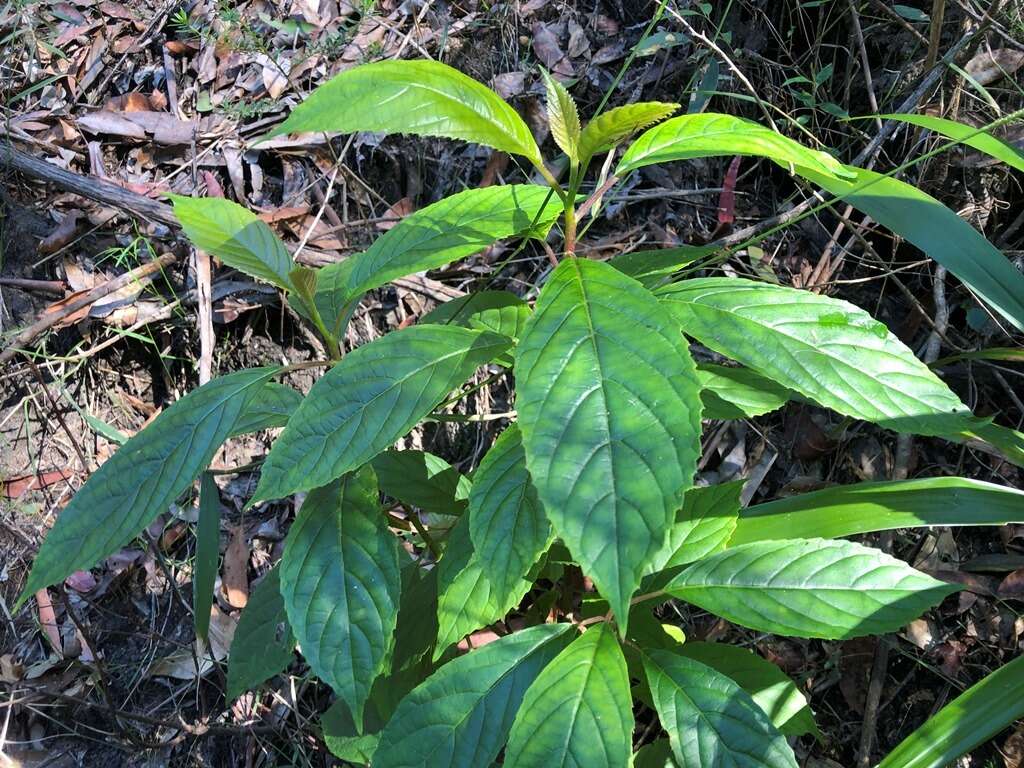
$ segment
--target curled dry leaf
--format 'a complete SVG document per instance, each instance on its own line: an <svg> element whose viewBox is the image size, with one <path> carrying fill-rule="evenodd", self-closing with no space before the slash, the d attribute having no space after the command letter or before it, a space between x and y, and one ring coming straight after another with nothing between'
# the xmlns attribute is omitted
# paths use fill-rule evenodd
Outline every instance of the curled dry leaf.
<svg viewBox="0 0 1024 768"><path fill-rule="evenodd" d="M1004 77L1011 76L1024 64L1024 52L1008 48L1003 48L992 50L986 48L975 55L966 65L964 69L969 74L982 86L990 84L999 80Z"/></svg>
<svg viewBox="0 0 1024 768"><path fill-rule="evenodd" d="M77 234L79 220L82 213L76 209L68 212L55 229L49 235L39 242L37 250L40 255L50 255L65 247L74 240Z"/></svg>

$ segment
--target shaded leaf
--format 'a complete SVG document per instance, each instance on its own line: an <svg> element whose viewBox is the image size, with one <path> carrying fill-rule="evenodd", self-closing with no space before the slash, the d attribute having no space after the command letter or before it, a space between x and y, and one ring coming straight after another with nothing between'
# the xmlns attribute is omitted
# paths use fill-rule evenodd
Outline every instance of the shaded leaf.
<svg viewBox="0 0 1024 768"><path fill-rule="evenodd" d="M470 492L471 482L443 459L427 452L411 450L388 450L378 455L371 461L381 491L402 502L434 514L455 515L465 509Z"/></svg>
<svg viewBox="0 0 1024 768"><path fill-rule="evenodd" d="M280 587L280 566L274 566L258 583L240 617L234 635L228 660L227 683L227 696L229 700L237 697L247 690L254 688L287 668L294 659L295 640L288 620Z"/></svg>
<svg viewBox="0 0 1024 768"><path fill-rule="evenodd" d="M670 275L711 254L717 252L718 248L713 246L695 246L685 245L676 247L632 252L613 257L608 263L620 271L642 283L645 287L652 288L662 283Z"/></svg>
<svg viewBox="0 0 1024 768"><path fill-rule="evenodd" d="M272 428L283 427L302 401L302 395L291 387L273 382L267 382L262 388L258 389L238 418L231 433L231 437Z"/></svg>
<svg viewBox="0 0 1024 768"><path fill-rule="evenodd" d="M725 420L751 418L776 410L788 402L792 394L789 390L766 377L742 367L729 367L707 363L698 364L698 379L701 385L701 398L704 405L703 418Z"/></svg>
<svg viewBox="0 0 1024 768"><path fill-rule="evenodd" d="M201 475L200 486L198 523L196 527L196 549L193 582L193 605L196 633L205 643L208 637L213 594L219 560L220 524L220 503L219 492L213 476L208 471Z"/></svg>

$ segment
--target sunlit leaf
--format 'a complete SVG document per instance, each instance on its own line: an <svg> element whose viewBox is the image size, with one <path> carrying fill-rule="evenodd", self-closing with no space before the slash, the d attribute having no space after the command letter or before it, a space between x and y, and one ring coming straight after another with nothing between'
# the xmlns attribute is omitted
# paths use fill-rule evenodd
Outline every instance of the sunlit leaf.
<svg viewBox="0 0 1024 768"><path fill-rule="evenodd" d="M582 131L579 141L579 157L584 161L594 155L608 151L637 132L663 119L680 108L678 103L642 102L617 107L601 114L591 120Z"/></svg>
<svg viewBox="0 0 1024 768"><path fill-rule="evenodd" d="M565 154L574 160L578 159L577 148L581 131L580 121L576 104L564 86L555 80L546 70L541 69L546 89L547 103L547 114L552 137Z"/></svg>

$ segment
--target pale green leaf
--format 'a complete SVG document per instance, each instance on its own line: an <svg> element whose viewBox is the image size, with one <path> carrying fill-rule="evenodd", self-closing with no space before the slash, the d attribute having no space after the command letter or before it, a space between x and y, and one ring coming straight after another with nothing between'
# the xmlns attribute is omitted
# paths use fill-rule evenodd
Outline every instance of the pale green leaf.
<svg viewBox="0 0 1024 768"><path fill-rule="evenodd" d="M371 468L365 467L307 495L288 534L280 567L281 590L290 625L305 657L313 671L348 703L357 727L362 727L363 705L391 647L396 623L401 582L396 538L389 531L379 504L376 479Z"/></svg>
<svg viewBox="0 0 1024 768"><path fill-rule="evenodd" d="M208 472L203 472L200 480L199 511L196 529L196 548L193 578L193 608L196 633L204 642L207 640L213 599L213 593L219 562L220 524L220 503L219 492L213 476Z"/></svg>
<svg viewBox="0 0 1024 768"><path fill-rule="evenodd" d="M585 631L547 665L527 691L510 733L504 764L505 768L628 768L634 723L626 663L612 628L603 623Z"/></svg>
<svg viewBox="0 0 1024 768"><path fill-rule="evenodd" d="M792 393L771 379L760 375L747 368L698 363L698 377L701 387L701 398L704 405L703 418L725 420L751 418L773 411L783 406L790 398Z"/></svg>
<svg viewBox="0 0 1024 768"><path fill-rule="evenodd" d="M503 595L519 591L520 583L550 544L553 534L527 470L519 427L513 423L498 438L484 457L475 473L469 501L468 523L470 536L479 561L487 564L487 574L498 594Z"/></svg>
<svg viewBox="0 0 1024 768"><path fill-rule="evenodd" d="M957 759L988 740L1024 716L1024 656L1019 656L988 675L944 707L904 740L879 764L878 768L942 768L956 764Z"/></svg>
<svg viewBox="0 0 1024 768"><path fill-rule="evenodd" d="M795 539L752 543L733 547L700 560L679 574L666 588L666 592L735 623L755 630L790 636L841 639L895 631L961 587L936 580L879 551L852 542L818 539Z"/></svg>
<svg viewBox="0 0 1024 768"><path fill-rule="evenodd" d="M525 629L497 640L448 662L403 700L386 726L374 759L374 768L485 768L494 762L505 740L525 692L541 671L565 645L571 635L570 624L547 624Z"/></svg>
<svg viewBox="0 0 1024 768"><path fill-rule="evenodd" d="M352 262L347 295L355 296L399 277L439 267L479 252L500 239L522 234L544 232L562 210L561 203L548 187L527 184L493 186L467 190L445 198L404 218L380 237L364 252L348 258Z"/></svg>
<svg viewBox="0 0 1024 768"><path fill-rule="evenodd" d="M176 195L166 195L172 200L174 213L190 241L199 249L219 259L226 265L254 277L290 291L295 290L290 274L295 265L284 245L265 222L243 207L223 198L193 198Z"/></svg>
<svg viewBox="0 0 1024 768"><path fill-rule="evenodd" d="M881 323L850 303L810 292L738 278L703 278L683 281L659 289L658 293L687 333L714 350L736 360L780 384L842 414L870 421L897 431L931 435L949 435L977 423L965 405L939 378Z"/></svg>
<svg viewBox="0 0 1024 768"><path fill-rule="evenodd" d="M709 666L671 651L653 650L643 654L643 664L653 700L660 719L668 734L677 765L681 768L709 768L713 766L736 768L798 768L791 748L763 711L737 683Z"/></svg>
<svg viewBox="0 0 1024 768"><path fill-rule="evenodd" d="M389 450L376 456L371 462L381 491L398 500L433 514L452 515L459 514L465 509L472 483L443 459L427 452L411 450Z"/></svg>
<svg viewBox="0 0 1024 768"><path fill-rule="evenodd" d="M327 265L318 270L316 288L313 299L315 306L327 328L336 337L340 336L362 294L352 294L349 290L349 282L353 268L356 263L355 257L349 257L342 261Z"/></svg>
<svg viewBox="0 0 1024 768"><path fill-rule="evenodd" d="M63 510L41 546L17 606L37 590L60 581L76 570L90 568L102 558L116 551L167 509L193 482L210 461L252 399L279 369L267 367L245 370L217 378L194 390L166 409L147 427L130 439L89 478Z"/></svg>
<svg viewBox="0 0 1024 768"><path fill-rule="evenodd" d="M665 118L679 109L679 104L656 102L642 102L617 107L603 113L592 119L582 131L579 141L579 158L584 162L594 155L609 151L621 142L641 130Z"/></svg>
<svg viewBox="0 0 1024 768"><path fill-rule="evenodd" d="M611 606L624 630L630 600L648 560L662 550L684 493L691 484L700 447L700 405L695 367L675 324L647 290L606 263L566 258L548 278L516 352L518 418L529 471L553 528Z"/></svg>
<svg viewBox="0 0 1024 768"><path fill-rule="evenodd" d="M746 155L767 157L783 167L802 173L804 167L832 177L853 177L856 173L825 152L811 149L771 129L745 119L729 115L713 113L701 113L680 116L666 121L646 131L629 147L619 163L614 175L620 177L632 170L652 164L700 157Z"/></svg>
<svg viewBox="0 0 1024 768"><path fill-rule="evenodd" d="M797 169L802 175L907 240L937 262L943 265L1019 330L1024 330L1024 277L1004 255L966 221L934 198L906 183L868 170L846 167L856 176L850 181L817 173L810 169Z"/></svg>
<svg viewBox="0 0 1024 768"><path fill-rule="evenodd" d="M578 160L577 148L581 130L581 126L576 103L563 85L542 68L541 72L545 84L547 104L547 115L552 137L561 150L572 160Z"/></svg>
<svg viewBox="0 0 1024 768"><path fill-rule="evenodd" d="M948 477L864 483L825 489L752 506L742 510L735 530L728 544L734 546L757 541L796 538L836 538L877 531L926 526L1001 525L1011 523L1024 523L1024 491L973 479Z"/></svg>
<svg viewBox="0 0 1024 768"><path fill-rule="evenodd" d="M427 60L408 61L394 60L361 65L343 72L313 91L270 136L301 132L324 131L346 133L376 131L452 138L485 145L514 154L524 155L532 162L541 162L539 150L527 125L512 108L490 89L455 69L439 62Z"/></svg>
<svg viewBox="0 0 1024 768"><path fill-rule="evenodd" d="M940 134L986 154L1018 170L1024 170L1024 153L1015 146L981 129L951 120L935 116L914 114L884 114L877 116L884 120L895 120L915 125Z"/></svg>
<svg viewBox="0 0 1024 768"><path fill-rule="evenodd" d="M794 682L774 664L751 651L740 647L723 643L687 642L676 649L676 653L695 660L716 670L729 678L745 690L769 718L774 726L787 736L798 736L810 733L819 734L807 701Z"/></svg>
<svg viewBox="0 0 1024 768"><path fill-rule="evenodd" d="M350 352L314 385L267 456L253 501L280 498L295 492L317 487L363 465L403 436L480 366L508 347L510 340L497 335L455 327L426 325L398 330Z"/></svg>
<svg viewBox="0 0 1024 768"><path fill-rule="evenodd" d="M302 395L290 387L274 382L268 382L258 389L238 418L230 436L232 437L253 432L285 426L287 422L302 401Z"/></svg>
<svg viewBox="0 0 1024 768"><path fill-rule="evenodd" d="M232 700L247 690L254 688L287 668L294 659L295 640L288 621L280 586L280 567L274 566L259 582L252 591L248 602L242 612L232 640L227 670L227 699Z"/></svg>
<svg viewBox="0 0 1024 768"><path fill-rule="evenodd" d="M693 562L724 548L735 528L740 506L740 496L745 482L741 480L717 485L691 488L684 496L682 508L677 512L675 521L670 530L666 547L650 562L645 570L645 575L667 568L672 568Z"/></svg>

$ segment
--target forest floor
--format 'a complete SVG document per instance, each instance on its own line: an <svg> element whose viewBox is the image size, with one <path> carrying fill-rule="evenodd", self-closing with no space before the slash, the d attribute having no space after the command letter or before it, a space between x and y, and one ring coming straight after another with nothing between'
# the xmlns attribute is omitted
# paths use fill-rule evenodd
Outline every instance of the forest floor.
<svg viewBox="0 0 1024 768"><path fill-rule="evenodd" d="M884 172L923 155L937 143L927 131L851 117L900 111L934 114L981 126L1024 106L1024 6L1018 3L949 0L939 24L931 2L875 0L680 2L641 40L657 4L638 0L439 2L432 0L1 0L0 67L4 145L46 162L55 173L32 172L0 152L0 341L35 350L0 365L0 754L23 766L335 765L313 726L328 697L297 663L265 692L226 702L220 664L198 675L192 662L189 570L195 509L174 507L125 549L11 614L34 554L56 515L95 467L164 408L205 379L245 367L312 360L324 351L275 291L194 253L169 222L161 193L228 197L256 211L311 264L331 263L360 250L402 216L463 188L530 176L509 156L452 141L366 135L281 137L256 146L253 142L330 75L369 60L424 57L440 59L495 88L523 114L542 146L551 149L539 66L568 81L585 117L611 88L611 104L655 99L773 122L796 139L814 138L848 161L883 135L864 163ZM717 621L687 625L688 637L739 642L780 665L807 694L823 736L796 744L801 764L821 768L872 763L959 693L1020 651L1024 625L1024 526L896 531L891 551L923 571L954 576L970 589L894 636L835 642L768 637ZM894 235L840 205L800 220L735 253L726 269L839 297L865 308L920 354L940 321L943 354L1015 344L959 283ZM699 470L706 483L746 478L748 499L767 500L836 483L955 474L1023 488L1021 470L990 453L936 439L906 439L805 404L792 403L766 417L711 426ZM614 188L579 248L589 258L604 259L633 250L712 241L790 211L814 192L766 160L741 160L731 221L719 214L730 158L708 158L643 169ZM958 212L1020 266L1024 261L1024 177L969 149L957 148L909 165L900 175ZM283 502L241 514L255 479L242 471L223 487L222 548L234 590L219 590L211 650L223 661L249 583L277 559L293 510ZM463 262L374 291L359 307L345 342L350 347L413 321L441 302L479 286L511 249L499 244ZM941 375L975 412L1019 429L1024 421L1024 364L960 359L940 364ZM498 423L477 422L415 432L405 446L428 449L469 472ZM963 760L962 767L1024 767L1024 730L1009 730ZM548 262L531 244L504 269L497 286L530 297ZM216 468L241 467L266 454L272 434L233 439L215 458ZM75 300L166 253L167 267L71 312ZM473 408L505 411L510 392L502 382L479 389ZM1003 126L1002 137L1024 149L1024 121ZM40 318L56 321L44 333L16 337ZM315 377L299 371L287 382L305 392ZM868 704L872 685L882 691L876 707Z"/></svg>

